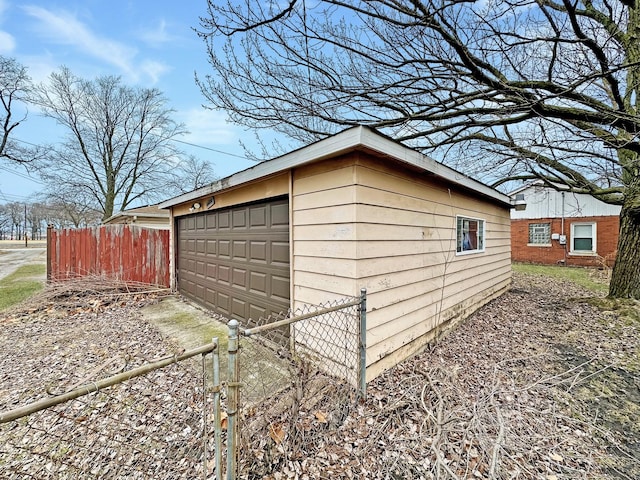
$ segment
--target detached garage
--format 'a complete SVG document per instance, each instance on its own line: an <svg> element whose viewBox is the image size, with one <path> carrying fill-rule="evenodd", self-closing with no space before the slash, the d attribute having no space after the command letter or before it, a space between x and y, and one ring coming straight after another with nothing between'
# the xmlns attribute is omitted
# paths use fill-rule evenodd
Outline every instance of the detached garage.
<svg viewBox="0 0 640 480"><path fill-rule="evenodd" d="M246 324L249 320L308 304L318 304L345 296L357 296L363 286L368 289L367 338L367 376L368 380L421 349L440 331L471 313L506 290L510 283L510 198L366 127L356 127L159 204L171 211L172 265L172 288L206 307Z"/></svg>

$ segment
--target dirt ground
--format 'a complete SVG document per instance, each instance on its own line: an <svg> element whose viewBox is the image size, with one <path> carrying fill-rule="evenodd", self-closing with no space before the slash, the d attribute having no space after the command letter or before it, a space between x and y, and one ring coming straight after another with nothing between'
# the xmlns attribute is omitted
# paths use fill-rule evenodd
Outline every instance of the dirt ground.
<svg viewBox="0 0 640 480"><path fill-rule="evenodd" d="M593 294L573 284L540 276L515 274L512 290L479 310L461 326L427 350L380 376L368 385L368 397L328 423L299 416L300 422L275 439L266 435L260 451L244 453L260 459L247 467L246 478L280 478L464 479L640 479L640 320L623 312L622 307L638 312L639 304L609 305L604 311ZM165 344L158 330L144 320L139 308L158 301L157 294L139 294L115 301L103 291L86 290L83 294L52 303L35 300L23 308L0 316L0 352L0 411L36 398L52 378L70 385L118 352L130 347L146 353L174 352L175 345Z"/></svg>

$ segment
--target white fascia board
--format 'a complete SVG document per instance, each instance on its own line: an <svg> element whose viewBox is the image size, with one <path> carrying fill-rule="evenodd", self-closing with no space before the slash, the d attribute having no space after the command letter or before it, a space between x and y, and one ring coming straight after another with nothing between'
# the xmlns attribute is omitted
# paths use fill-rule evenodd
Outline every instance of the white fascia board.
<svg viewBox="0 0 640 480"><path fill-rule="evenodd" d="M502 203L509 205L511 201L509 197L422 154L388 138L367 127L357 126L274 159L262 162L251 168L244 170L206 186L160 203L159 208L169 208L176 205L193 201L209 195L293 168L362 147L373 150L397 160L420 168L453 183L484 195Z"/></svg>

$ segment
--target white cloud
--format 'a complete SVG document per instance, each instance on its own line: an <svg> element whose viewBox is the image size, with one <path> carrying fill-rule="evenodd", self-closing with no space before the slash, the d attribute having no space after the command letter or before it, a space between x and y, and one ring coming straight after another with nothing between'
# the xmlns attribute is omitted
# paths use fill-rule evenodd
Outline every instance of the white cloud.
<svg viewBox="0 0 640 480"><path fill-rule="evenodd" d="M170 70L170 67L163 63L151 60L146 60L141 63L140 68L141 72L145 73L150 80L153 85L158 82L161 76Z"/></svg>
<svg viewBox="0 0 640 480"><path fill-rule="evenodd" d="M140 38L151 47L158 48L167 43L175 40L175 37L168 32L167 28L167 24L164 19L159 21L157 25L154 28L145 30L140 33Z"/></svg>
<svg viewBox="0 0 640 480"><path fill-rule="evenodd" d="M177 113L179 121L184 123L187 129L190 133L183 138L185 141L199 145L207 146L218 145L230 145L237 144L239 136L238 131L226 121L226 116L224 113L202 108L192 108L185 111L181 111Z"/></svg>
<svg viewBox="0 0 640 480"><path fill-rule="evenodd" d="M130 46L96 34L69 12L64 11L54 12L38 6L30 6L22 7L26 13L38 21L37 32L52 42L71 46L82 52L117 68L124 76L135 82L141 81L141 74L148 74L153 84L157 81L160 74L164 72L159 62L143 61L135 61L138 53L136 48ZM148 64L142 68L137 67L137 64ZM153 68L149 67L154 64Z"/></svg>
<svg viewBox="0 0 640 480"><path fill-rule="evenodd" d="M30 77L36 84L47 80L51 73L59 68L59 64L51 54L47 53L42 55L36 55L22 56L20 59L21 62L28 66L28 72Z"/></svg>
<svg viewBox="0 0 640 480"><path fill-rule="evenodd" d="M4 31L0 31L0 54L10 54L15 50L16 44L14 37L10 34Z"/></svg>

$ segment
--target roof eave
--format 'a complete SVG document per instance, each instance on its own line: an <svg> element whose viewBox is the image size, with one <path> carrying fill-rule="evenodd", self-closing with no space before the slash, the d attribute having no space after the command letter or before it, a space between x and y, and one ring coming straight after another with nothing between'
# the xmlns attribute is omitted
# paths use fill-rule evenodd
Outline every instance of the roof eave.
<svg viewBox="0 0 640 480"><path fill-rule="evenodd" d="M510 198L494 189L438 162L367 127L357 126L279 157L266 161L217 181L209 185L162 202L157 206L162 209L193 201L209 195L265 177L280 173L289 169L336 156L360 148L369 149L432 173L437 176L506 206L510 206Z"/></svg>

